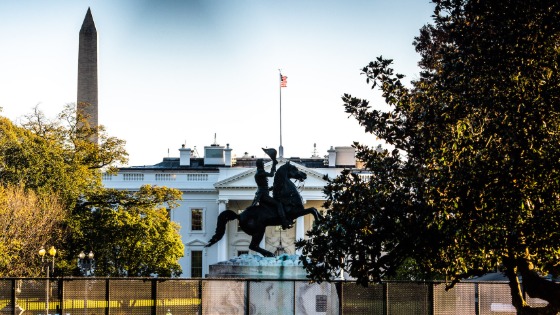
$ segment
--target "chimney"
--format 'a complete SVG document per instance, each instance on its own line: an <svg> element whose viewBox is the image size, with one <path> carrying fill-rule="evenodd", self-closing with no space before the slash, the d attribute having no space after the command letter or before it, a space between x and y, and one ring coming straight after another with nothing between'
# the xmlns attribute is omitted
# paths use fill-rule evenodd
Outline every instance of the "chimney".
<svg viewBox="0 0 560 315"><path fill-rule="evenodd" d="M232 150L229 146L229 144L226 144L226 147L224 151L225 159L225 166L227 167L231 167L232 165Z"/></svg>
<svg viewBox="0 0 560 315"><path fill-rule="evenodd" d="M342 147L335 147L336 153L336 159L335 163L337 167L343 167L348 168L346 167L354 168L356 165L355 150L356 149L350 146L344 146Z"/></svg>
<svg viewBox="0 0 560 315"><path fill-rule="evenodd" d="M180 166L190 166L191 150L190 148L186 148L184 143L179 150L180 152Z"/></svg>
<svg viewBox="0 0 560 315"><path fill-rule="evenodd" d="M336 167L336 151L331 145L331 148L327 151L328 153L328 166L331 167Z"/></svg>

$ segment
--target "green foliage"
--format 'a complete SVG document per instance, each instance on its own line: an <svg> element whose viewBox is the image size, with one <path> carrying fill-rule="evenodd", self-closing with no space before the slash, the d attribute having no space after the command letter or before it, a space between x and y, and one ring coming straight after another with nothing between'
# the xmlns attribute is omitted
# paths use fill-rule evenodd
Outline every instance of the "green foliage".
<svg viewBox="0 0 560 315"><path fill-rule="evenodd" d="M154 187L147 185L141 187L139 191L135 192L108 189L104 189L87 196L75 209L74 217L69 228L72 236L71 245L75 249L93 250L97 258L95 276L150 276L154 274L161 276L177 276L181 274L181 269L177 259L183 256L184 249L179 232L179 226L170 220L169 212L178 205L177 200L181 199L181 191L164 187Z"/></svg>
<svg viewBox="0 0 560 315"><path fill-rule="evenodd" d="M21 183L31 189L46 191L52 190L57 191L64 191L71 195L77 196L77 192L74 187L79 185L71 185L72 179L73 169L65 162L62 147L55 142L41 137L28 130L15 126L6 118L0 117L0 183L7 184L17 185Z"/></svg>
<svg viewBox="0 0 560 315"><path fill-rule="evenodd" d="M357 119L363 127L395 148L393 152L378 152L356 143L358 158L364 161L372 176L365 180L347 172L330 182L326 189L330 211L326 221L309 232L310 240L297 243L310 260L305 266L316 280L326 280L343 268L363 284L396 273L403 262L412 260L427 276L442 273L453 282L499 269L508 275L514 304L520 312L537 312L528 307L519 289L518 274L523 275L524 290L551 303L541 311L554 313L560 309L560 288L543 283L538 275L559 274L560 267L560 150L560 4L556 1L536 1L506 0L498 1L436 0L434 23L423 27L414 43L421 56L421 77L408 89L391 68L392 61L380 57L362 69L369 83L379 88L390 110L386 112L371 109L368 101L344 95L345 111Z"/></svg>
<svg viewBox="0 0 560 315"><path fill-rule="evenodd" d="M125 163L127 154L124 148L124 141L106 135L102 126L98 128L89 128L83 122L85 118L77 116L75 109L72 105L67 105L54 121L50 121L36 107L33 114L27 115L21 127L15 126L6 118L0 116L0 183L17 185L21 183L27 188L47 193L51 191L57 192L67 206L71 208L79 197L86 191L101 186L101 168L109 168L117 163ZM90 140L96 134L99 140L96 144Z"/></svg>
<svg viewBox="0 0 560 315"><path fill-rule="evenodd" d="M170 209L176 207L181 192L166 188L144 187L137 192L106 190L101 186L101 171L116 172L115 164L127 162L123 140L107 136L102 126L93 128L87 125L85 118L77 114L73 105L67 105L54 121L49 120L36 107L33 113L27 116L21 127L16 126L7 119L0 116L0 184L9 187L25 187L20 193L20 199L10 197L10 191L0 189L0 218L6 218L0 226L5 232L0 238L0 276L21 275L39 276L40 266L37 252L41 246L53 245L58 249L55 275L76 273L76 257L82 250L94 250L97 262L96 275L121 276L125 275L146 276L157 274L161 276L175 276L181 273L177 260L183 255L183 246L178 233L178 226L170 221L166 207ZM39 201L24 207L13 201L22 199ZM57 207L49 207L46 201L56 202ZM56 214L46 211L60 209Z"/></svg>

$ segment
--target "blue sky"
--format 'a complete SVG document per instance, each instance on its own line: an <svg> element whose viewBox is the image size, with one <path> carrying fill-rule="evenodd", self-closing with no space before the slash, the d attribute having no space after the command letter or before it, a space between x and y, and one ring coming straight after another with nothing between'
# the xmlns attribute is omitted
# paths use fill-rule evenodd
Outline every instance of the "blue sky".
<svg viewBox="0 0 560 315"><path fill-rule="evenodd" d="M168 156L178 156L178 148L185 144L202 154L204 146L214 143L214 134L220 146L229 143L235 155L241 156L247 151L250 155L263 156L261 147L279 147L279 68L288 78L288 87L282 89L282 136L285 156L310 157L315 143L320 156L325 155L330 146L349 146L354 140L375 146L378 142L373 135L365 134L356 121L346 115L340 97L345 93L370 99L374 107L383 107L379 92L370 90L359 70L379 55L394 59L396 71L406 75L406 80L417 78L419 57L411 44L420 27L430 22L433 6L428 0L359 1L309 0L270 1L266 0L175 0L96 0L86 1L64 0L35 0L13 1L2 0L0 4L0 96L1 114L17 122L36 105L52 118L66 104L76 101L78 36L87 8L91 8L99 39L99 120L111 135L126 140L131 165L151 165Z"/></svg>

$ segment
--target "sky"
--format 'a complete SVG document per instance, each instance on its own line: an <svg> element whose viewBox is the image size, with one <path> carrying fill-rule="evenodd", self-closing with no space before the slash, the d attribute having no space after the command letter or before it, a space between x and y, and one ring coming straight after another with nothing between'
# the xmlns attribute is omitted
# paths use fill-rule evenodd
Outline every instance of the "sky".
<svg viewBox="0 0 560 315"><path fill-rule="evenodd" d="M247 154L263 158L262 146L278 148L280 141L280 100L284 157L310 157L315 149L323 157L331 146L350 146L354 141L373 146L381 142L373 135L365 133L356 120L346 114L341 97L345 93L370 100L373 108L386 108L379 94L367 85L361 69L378 56L393 59L396 72L406 75L405 81L418 79L418 56L412 44L421 27L431 21L434 5L427 0L282 0L118 0L28 0L16 1L0 0L0 114L17 123L36 106L52 119L67 103L76 103L78 44L80 28L88 8L92 11L98 34L99 123L104 125L109 135L125 140L131 166L157 164L164 157L178 157L182 143L202 155L204 146L229 144L237 157ZM279 69L287 78L287 88L279 88Z"/></svg>

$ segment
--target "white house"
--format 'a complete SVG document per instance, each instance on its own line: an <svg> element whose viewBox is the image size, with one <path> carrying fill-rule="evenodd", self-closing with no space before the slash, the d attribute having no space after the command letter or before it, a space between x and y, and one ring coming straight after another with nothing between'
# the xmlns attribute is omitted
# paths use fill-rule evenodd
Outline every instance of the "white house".
<svg viewBox="0 0 560 315"><path fill-rule="evenodd" d="M103 180L105 187L118 189L135 190L146 184L176 188L183 193L179 207L171 211L171 219L180 224L182 240L185 246L185 255L180 261L183 272L182 277L204 277L209 272L209 265L249 252L250 236L238 229L236 220L229 223L223 239L209 249L204 247L215 232L217 217L220 212L227 209L241 212L252 203L256 190L254 176L256 169L256 158L247 156L234 158L229 144L224 147L217 144L204 147L204 157L194 157L192 150L183 145L179 150L179 157L166 157L160 163L150 166L136 166L120 168L118 175L104 175ZM314 207L321 210L325 199L323 189L326 184L324 177L334 178L345 168L356 168L355 152L353 147L332 147L325 157L314 156L310 158L278 158L279 163L278 167L288 161L307 174L307 178L300 188L300 193L305 207ZM291 254L295 253L294 241L305 237L305 233L313 223L313 217L309 215L298 219L292 228L284 231L277 227L268 227L261 246L274 253L282 246L285 252ZM269 158L264 168L269 172L272 164Z"/></svg>

